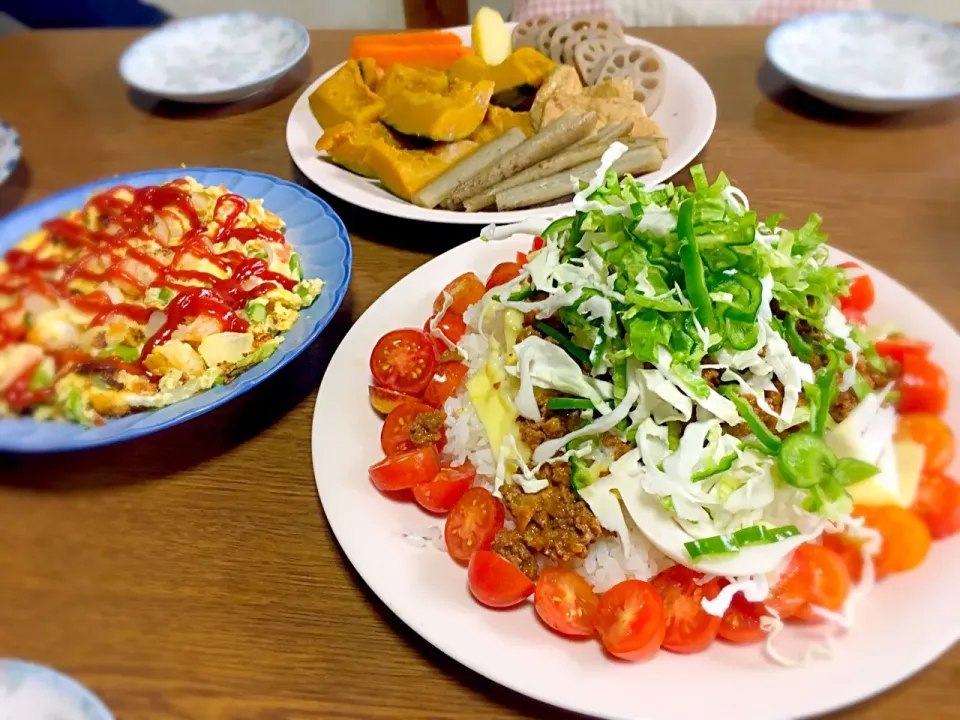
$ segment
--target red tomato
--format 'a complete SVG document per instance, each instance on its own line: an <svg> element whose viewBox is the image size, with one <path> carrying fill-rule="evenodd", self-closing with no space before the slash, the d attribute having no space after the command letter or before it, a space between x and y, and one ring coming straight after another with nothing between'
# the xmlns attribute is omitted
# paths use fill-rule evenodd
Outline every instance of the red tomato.
<svg viewBox="0 0 960 720"><path fill-rule="evenodd" d="M948 380L944 370L924 356L917 353L906 353L902 363L902 373L897 386L901 394L899 409L902 413L917 412L942 413L946 408L948 392Z"/></svg>
<svg viewBox="0 0 960 720"><path fill-rule="evenodd" d="M664 603L652 584L640 580L630 579L617 584L601 595L596 611L594 622L605 649L611 654L624 660L635 661L647 659L655 654L663 641L666 630Z"/></svg>
<svg viewBox="0 0 960 720"><path fill-rule="evenodd" d="M960 485L949 477L939 474L924 474L921 479L915 500L911 508L926 524L933 538L940 539L950 536L960 531Z"/></svg>
<svg viewBox="0 0 960 720"><path fill-rule="evenodd" d="M768 615L762 602L752 602L746 599L742 593L737 593L733 598L730 605L724 614L718 632L720 638L733 643L753 643L763 640L767 634L761 627L760 621L763 616Z"/></svg>
<svg viewBox="0 0 960 720"><path fill-rule="evenodd" d="M453 361L440 364L424 392L423 401L435 408L441 408L446 401L460 386L468 371L467 366L460 362Z"/></svg>
<svg viewBox="0 0 960 720"><path fill-rule="evenodd" d="M461 314L448 310L441 317L437 324L437 329L452 343L457 344L466 332L466 325ZM432 340L437 351L438 355L442 355L451 348L440 338L432 334L430 325L434 315L425 323L424 331Z"/></svg>
<svg viewBox="0 0 960 720"><path fill-rule="evenodd" d="M851 308L845 308L841 307L841 312L849 323L858 326L865 326L867 323L864 313L862 311Z"/></svg>
<svg viewBox="0 0 960 720"><path fill-rule="evenodd" d="M545 247L546 243L544 239L540 236L535 236L533 240L531 252L537 251Z"/></svg>
<svg viewBox="0 0 960 720"><path fill-rule="evenodd" d="M592 636L595 632L594 619L599 599L593 588L582 576L571 570L552 567L544 570L537 581L535 593L535 608L541 620L552 629L564 635L579 636Z"/></svg>
<svg viewBox="0 0 960 720"><path fill-rule="evenodd" d="M844 533L826 533L821 536L821 543L838 555L846 567L852 582L859 583L862 577L863 559L862 542Z"/></svg>
<svg viewBox="0 0 960 720"><path fill-rule="evenodd" d="M812 611L811 606L815 606L836 612L840 610L850 591L851 581L850 574L841 556L829 548L814 544L806 544L799 547L796 553L810 565L813 581L807 604L800 608L795 617L806 622L822 622L823 618Z"/></svg>
<svg viewBox="0 0 960 720"><path fill-rule="evenodd" d="M520 570L510 562L491 550L478 550L471 555L468 566L468 583L470 591L479 602L492 608L506 608L520 603L534 591L534 583Z"/></svg>
<svg viewBox="0 0 960 720"><path fill-rule="evenodd" d="M874 303L875 297L874 285L869 275L864 274L853 279L850 284L847 295L844 295L839 298L841 310L853 310L864 312L870 309Z"/></svg>
<svg viewBox="0 0 960 720"><path fill-rule="evenodd" d="M444 293L448 293L453 299L449 309L462 315L468 307L480 300L486 292L483 283L475 273L468 272L459 276L448 284L435 300L433 308L435 313L440 311L444 305Z"/></svg>
<svg viewBox="0 0 960 720"><path fill-rule="evenodd" d="M703 575L681 565L675 565L658 574L651 582L662 598L666 617L666 633L661 646L665 649L677 653L695 653L704 650L716 639L721 619L706 612L701 605L703 598L714 599L720 590L719 581L715 579L699 586L697 582Z"/></svg>
<svg viewBox="0 0 960 720"><path fill-rule="evenodd" d="M417 396L422 392L432 377L436 364L436 360L432 341L422 332L415 329L403 329L388 332L376 344L370 357L370 370L377 384L400 393Z"/></svg>
<svg viewBox="0 0 960 720"><path fill-rule="evenodd" d="M875 348L878 354L884 357L890 358L901 364L904 358L907 353L917 353L926 356L931 349L931 345L925 342L904 337L895 337L880 340L875 343Z"/></svg>
<svg viewBox="0 0 960 720"><path fill-rule="evenodd" d="M448 552L454 559L465 563L475 551L489 549L497 533L503 528L505 516L504 504L483 487L473 487L466 492L452 508L445 523L444 536Z"/></svg>
<svg viewBox="0 0 960 720"><path fill-rule="evenodd" d="M381 430L381 446L384 452L388 457L399 454L410 452L416 448L410 437L410 425L416 417L422 413L431 412L436 412L434 408L417 401L405 403L394 409L386 418ZM443 441L437 443L437 450L442 449Z"/></svg>
<svg viewBox="0 0 960 720"><path fill-rule="evenodd" d="M953 460L955 455L955 440L951 430L942 419L935 415L928 413L909 413L898 416L896 439L908 439L923 445L925 450L924 463L924 472L933 473L941 472L947 468Z"/></svg>
<svg viewBox="0 0 960 720"><path fill-rule="evenodd" d="M504 262L499 264L494 268L489 277L485 286L486 290L503 285L515 279L521 273L522 269L520 264L513 262Z"/></svg>
<svg viewBox="0 0 960 720"><path fill-rule="evenodd" d="M795 552L764 603L768 607L776 611L779 616L784 619L794 616L807 602L813 582L812 571L807 561Z"/></svg>
<svg viewBox="0 0 960 720"><path fill-rule="evenodd" d="M415 486L413 490L414 497L418 504L428 511L438 513L446 513L450 510L471 486L476 475L476 469L467 461L464 465L456 467L443 467L433 481Z"/></svg>
<svg viewBox="0 0 960 720"><path fill-rule="evenodd" d="M516 263L522 266L526 265L528 261L528 255L522 252L517 252L516 257Z"/></svg>
<svg viewBox="0 0 960 720"><path fill-rule="evenodd" d="M373 385L369 385L369 398L372 406L381 414L387 415L402 404L409 402L418 402L413 397L384 388Z"/></svg>
<svg viewBox="0 0 960 720"><path fill-rule="evenodd" d="M429 482L435 478L440 469L439 458L434 447L424 447L408 453L386 458L369 467L369 476L374 485L381 491L391 492L410 488L422 483Z"/></svg>
<svg viewBox="0 0 960 720"><path fill-rule="evenodd" d="M854 508L854 515L863 518L867 526L879 532L883 539L880 551L874 558L877 578L880 578L888 574L908 571L919 565L923 561L931 546L932 538L930 530L920 517L910 510L897 506L858 506Z"/></svg>

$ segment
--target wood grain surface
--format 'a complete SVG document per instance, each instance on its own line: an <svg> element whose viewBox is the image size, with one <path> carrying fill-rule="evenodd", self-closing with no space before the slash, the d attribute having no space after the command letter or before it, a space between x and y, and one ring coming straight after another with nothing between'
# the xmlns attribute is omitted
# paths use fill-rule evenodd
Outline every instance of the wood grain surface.
<svg viewBox="0 0 960 720"><path fill-rule="evenodd" d="M492 685L439 654L407 629L363 586L338 550L317 502L309 451L315 389L332 352L350 325L374 299L405 274L476 230L402 223L334 202L351 232L356 254L352 288L335 322L302 357L255 391L202 418L150 438L93 452L45 457L0 457L0 653L60 667L94 689L120 718L211 719L571 717ZM960 321L960 245L957 241L957 199L960 195L960 106L955 102L901 117L871 118L842 114L789 89L763 63L764 28L647 30L642 35L686 57L705 75L718 97L719 117L715 134L702 158L711 173L724 169L762 212L782 211L799 223L812 209L822 212L833 243L882 269L923 296L955 325ZM270 94L221 108L194 108L158 103L128 91L117 74L118 57L137 34L125 31L35 32L0 38L0 115L22 133L23 161L0 191L0 214L62 189L115 173L184 165L239 167L305 182L293 167L283 140L286 117L303 86L345 56L352 32L314 32L310 56ZM960 649L955 649L915 678L841 716L878 719L959 717Z"/></svg>

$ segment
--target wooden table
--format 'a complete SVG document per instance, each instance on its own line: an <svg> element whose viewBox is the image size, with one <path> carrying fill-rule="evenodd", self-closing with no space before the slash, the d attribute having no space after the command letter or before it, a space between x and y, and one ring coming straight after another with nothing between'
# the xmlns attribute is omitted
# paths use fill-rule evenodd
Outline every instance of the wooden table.
<svg viewBox="0 0 960 720"><path fill-rule="evenodd" d="M304 356L260 389L202 418L152 438L90 453L34 458L0 457L0 656L18 656L59 667L89 685L123 718L456 718L566 717L500 688L449 661L408 630L362 585L340 553L317 503L309 451L315 389L330 354L348 327L379 294L427 259L473 231L399 223L335 203L353 234L355 261L353 287L336 321ZM956 325L960 320L960 243L956 242L960 125L956 103L894 119L846 116L784 88L763 65L763 28L649 30L643 35L689 58L715 89L719 106L718 128L703 158L712 173L723 168L762 212L783 211L799 224L812 209L823 213L834 244L881 268L919 293ZM284 145L287 112L306 83L345 56L351 32L314 32L310 58L270 94L232 106L200 110L153 103L127 91L116 72L118 57L135 32L43 32L0 38L0 115L21 131L25 158L9 182L0 187L0 214L56 191L114 173L186 165L238 167L299 180ZM868 718L959 717L956 685L960 664L957 648L920 676L844 715Z"/></svg>

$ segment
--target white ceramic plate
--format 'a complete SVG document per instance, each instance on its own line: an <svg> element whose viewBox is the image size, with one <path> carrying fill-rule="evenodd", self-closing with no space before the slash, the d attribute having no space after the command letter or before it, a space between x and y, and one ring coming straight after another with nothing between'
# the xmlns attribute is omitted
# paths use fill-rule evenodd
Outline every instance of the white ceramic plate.
<svg viewBox="0 0 960 720"><path fill-rule="evenodd" d="M849 110L868 112L895 112L919 107L960 95L960 29L925 17L865 10L816 13L802 16L777 28L767 37L766 50L770 62L805 91L824 101Z"/></svg>
<svg viewBox="0 0 960 720"><path fill-rule="evenodd" d="M313 423L312 454L318 491L326 517L348 559L377 596L412 629L449 656L490 679L538 700L588 715L621 720L769 720L817 715L862 700L899 682L930 663L960 638L960 617L954 608L960 593L960 537L936 544L920 569L884 580L859 608L856 627L839 641L835 658L792 670L770 664L758 646L736 647L716 642L707 652L689 657L662 652L645 664L623 664L604 655L599 642L571 642L551 633L540 623L530 603L508 611L493 611L475 604L466 587L466 570L434 547L416 548L401 536L443 523L410 503L392 500L380 494L367 479L367 467L383 457L378 438L382 422L368 404L369 356L375 342L385 332L403 326L422 327L438 291L452 278L469 269L485 277L495 264L530 246L516 237L499 244L472 240L423 265L381 296L355 324L330 363L319 391ZM936 345L932 356L952 373L960 350L960 338L952 327L918 297L882 273L864 265L876 284L877 302L870 314L871 322L892 321ZM953 374L947 422L960 430L960 383ZM783 634L786 650L799 650L805 629L791 628ZM852 259L843 252L833 251L834 262Z"/></svg>
<svg viewBox="0 0 960 720"><path fill-rule="evenodd" d="M6 181L13 172L19 162L21 155L21 149L20 138L15 128L5 122L0 121L0 184Z"/></svg>
<svg viewBox="0 0 960 720"><path fill-rule="evenodd" d="M268 88L281 78L305 55L310 43L309 35L303 26L289 18L249 12L235 12L188 18L169 23L135 41L120 58L119 72L127 84L141 91L170 100L193 103L216 103L236 101Z"/></svg>
<svg viewBox="0 0 960 720"><path fill-rule="evenodd" d="M484 212L470 213L437 209L424 209L390 194L375 181L359 176L322 159L314 148L323 131L310 111L308 96L342 65L338 65L313 82L297 100L288 119L286 136L288 149L295 163L304 174L321 188L352 204L374 211L398 217L431 222L463 224L509 223L532 217L558 217L569 212L571 205L566 203L541 208L499 212ZM629 35L626 39L630 44L645 44L655 49L664 61L666 72L666 88L661 104L652 116L660 125L669 142L669 154L661 169L639 178L648 185L665 181L685 168L706 145L714 129L716 118L716 102L708 83L689 63L670 51ZM452 28L466 43L470 43L470 27Z"/></svg>

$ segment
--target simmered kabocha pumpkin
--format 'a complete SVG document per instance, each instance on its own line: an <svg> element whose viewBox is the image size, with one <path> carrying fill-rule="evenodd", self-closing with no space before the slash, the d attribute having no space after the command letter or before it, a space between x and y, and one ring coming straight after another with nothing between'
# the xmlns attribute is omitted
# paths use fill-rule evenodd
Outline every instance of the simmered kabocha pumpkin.
<svg viewBox="0 0 960 720"><path fill-rule="evenodd" d="M395 147L380 139L372 143L366 156L366 162L386 189L403 199L410 200L413 195L455 164L476 150L478 146L475 142L465 140L443 144L424 150L414 150Z"/></svg>
<svg viewBox="0 0 960 720"><path fill-rule="evenodd" d="M309 97L309 103L311 110L321 127L330 128L344 122L359 124L376 122L385 106L384 100L372 91L364 80L360 64L355 60L348 60L345 64L315 90Z"/></svg>
<svg viewBox="0 0 960 720"><path fill-rule="evenodd" d="M392 94L387 97L380 120L400 133L436 141L450 142L466 138L477 129L485 117L494 86L493 81L483 81L476 83L454 80L445 94L427 91L410 91Z"/></svg>
<svg viewBox="0 0 960 720"><path fill-rule="evenodd" d="M326 151L331 161L351 171L366 177L377 177L367 160L367 156L371 146L376 141L381 141L389 145L399 148L401 144L387 127L378 122L355 125L347 121L326 130L317 142L316 147L317 151Z"/></svg>

